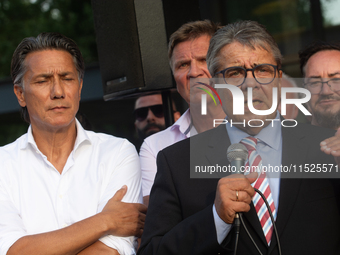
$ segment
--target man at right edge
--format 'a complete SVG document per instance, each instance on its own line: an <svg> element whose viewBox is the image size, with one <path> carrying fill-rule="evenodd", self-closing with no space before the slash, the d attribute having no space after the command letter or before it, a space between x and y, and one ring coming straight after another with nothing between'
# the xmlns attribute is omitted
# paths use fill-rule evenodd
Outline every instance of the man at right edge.
<svg viewBox="0 0 340 255"><path fill-rule="evenodd" d="M273 212L280 242L282 254L296 255L307 254L340 254L340 228L338 195L334 185L339 185L339 179L327 179L332 175L301 172L295 174L279 173L275 176L268 174L257 179L257 173L251 173L246 176L239 174L233 174L217 178L190 178L190 173L194 166L230 165L226 157L227 148L232 144L251 139L256 141L255 153L260 156L263 166L310 166L314 164L325 164L328 172L332 166L334 171L340 155L339 136L334 135L334 131L315 126L299 124L294 127L285 127L281 125L282 118L277 111L265 116L252 114L247 107L247 89L251 87L253 91L253 105L256 110L266 110L271 108L273 100L272 88L276 87L280 95L281 61L281 54L273 38L262 25L252 21L239 21L220 29L211 39L207 57L208 68L213 77L227 80L231 77L241 78L241 84L235 84L242 90L245 100L244 115L233 115L233 97L228 89L219 89L223 108L227 115L229 123L180 142L165 149L158 154L157 162L158 170L151 193L141 247L138 254L233 254L235 249L235 235L234 218L237 213L242 213L245 224L258 248L262 254L279 254L278 241L271 226L268 231L261 223L272 224L261 217L253 205L259 202L251 200L255 193L253 186L261 179L267 188L266 195ZM260 254L241 225L236 254ZM252 126L230 125L230 121L247 123L252 119L263 120L264 126L253 121ZM266 119L277 119L272 126Z"/></svg>

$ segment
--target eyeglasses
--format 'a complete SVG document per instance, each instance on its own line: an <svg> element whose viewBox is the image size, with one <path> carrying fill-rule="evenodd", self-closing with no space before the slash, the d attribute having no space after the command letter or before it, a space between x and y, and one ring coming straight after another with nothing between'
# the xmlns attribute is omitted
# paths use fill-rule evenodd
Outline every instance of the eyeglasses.
<svg viewBox="0 0 340 255"><path fill-rule="evenodd" d="M318 94L322 91L323 85L323 84L327 84L333 92L335 92L340 91L340 78L334 78L327 81L323 81L319 78L310 78L304 84L304 85L311 93L312 94Z"/></svg>
<svg viewBox="0 0 340 255"><path fill-rule="evenodd" d="M158 104L160 105L155 105L144 107L139 108L134 110L134 113L133 111L136 120L139 121L144 121L147 117L149 109L151 110L155 117L160 118L164 117L163 106L162 104Z"/></svg>
<svg viewBox="0 0 340 255"><path fill-rule="evenodd" d="M230 67L216 73L215 75L220 73L223 74L224 80L227 84L235 85L236 86L240 86L244 83L247 76L247 72L250 71L252 72L253 76L258 83L264 85L271 83L274 79L276 75L276 71L278 70L278 67L274 65L270 64L260 64L262 65L258 65L251 69L246 69L242 67L237 66L233 67Z"/></svg>

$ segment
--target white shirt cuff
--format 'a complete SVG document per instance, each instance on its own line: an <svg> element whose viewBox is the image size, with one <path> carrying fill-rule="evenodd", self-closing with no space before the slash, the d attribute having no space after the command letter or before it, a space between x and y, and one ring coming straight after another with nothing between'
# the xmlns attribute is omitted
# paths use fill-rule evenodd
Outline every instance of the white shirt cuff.
<svg viewBox="0 0 340 255"><path fill-rule="evenodd" d="M217 236L217 240L219 244L221 244L230 231L232 226L232 224L228 224L223 221L219 216L216 210L215 205L213 205L213 214L215 225Z"/></svg>
<svg viewBox="0 0 340 255"><path fill-rule="evenodd" d="M118 253L122 255L134 255L136 254L134 244L135 237L119 237L111 235L107 235L99 239L99 241L100 241L109 247L113 248L113 249L117 250Z"/></svg>

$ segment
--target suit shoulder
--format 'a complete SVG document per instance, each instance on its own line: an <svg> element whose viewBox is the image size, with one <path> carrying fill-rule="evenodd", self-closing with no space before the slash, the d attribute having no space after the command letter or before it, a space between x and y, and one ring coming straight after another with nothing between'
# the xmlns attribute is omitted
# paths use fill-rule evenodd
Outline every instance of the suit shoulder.
<svg viewBox="0 0 340 255"><path fill-rule="evenodd" d="M213 129L206 131L191 137L183 140L171 145L168 147L162 150L163 153L168 154L174 154L179 155L184 154L186 155L190 153L190 150L195 150L207 145L212 138L214 136L215 136L218 131L219 128L213 128Z"/></svg>
<svg viewBox="0 0 340 255"><path fill-rule="evenodd" d="M187 138L187 139L182 140L171 145L161 150L160 153L165 153L163 154L170 155L185 154L186 152L190 152L190 142L191 138Z"/></svg>
<svg viewBox="0 0 340 255"><path fill-rule="evenodd" d="M297 126L292 128L294 131L295 133L296 131L298 132L302 135L312 138L313 140L317 138L321 140L334 136L336 131L332 129L321 127L316 126L309 124L299 123Z"/></svg>

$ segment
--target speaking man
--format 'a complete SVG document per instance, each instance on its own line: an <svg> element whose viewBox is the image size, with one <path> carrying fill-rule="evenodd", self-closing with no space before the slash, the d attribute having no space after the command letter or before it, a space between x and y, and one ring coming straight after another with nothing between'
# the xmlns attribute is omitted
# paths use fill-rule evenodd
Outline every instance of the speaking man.
<svg viewBox="0 0 340 255"><path fill-rule="evenodd" d="M28 132L12 143L0 148L0 254L134 254L133 238L142 234L145 216L145 206L137 203L142 199L138 156L133 146L126 140L107 135L84 130L75 117L78 110L84 74L84 63L80 50L72 40L60 34L54 33L43 33L35 37L25 38L16 49L12 58L11 71L15 94L22 109L25 120L30 123Z"/></svg>
<svg viewBox="0 0 340 255"><path fill-rule="evenodd" d="M194 78L209 78L211 77L206 64L206 56L208 49L210 39L217 30L220 27L208 20L196 21L187 23L183 25L171 35L168 48L168 53L170 65L176 82L177 90L183 99L187 102L190 107L172 126L163 131L149 137L145 139L140 150L140 159L142 174L142 186L144 202L147 206L151 189L157 170L156 159L158 152L166 147L184 139L212 128L213 119L223 119L225 115L220 104L215 105L212 101L208 101L208 111L211 111L205 116L201 116L200 112L200 102L190 102L190 91L191 89L190 80Z"/></svg>
<svg viewBox="0 0 340 255"><path fill-rule="evenodd" d="M299 52L300 60L300 66L304 79L304 85L312 94L311 99L308 104L312 114L312 119L311 124L318 126L334 129L338 129L340 126L340 52L340 43L331 43L318 41L313 43L305 48L304 50Z"/></svg>
<svg viewBox="0 0 340 255"><path fill-rule="evenodd" d="M152 189L146 222L139 254L232 254L236 248L236 254L279 254L279 248L283 254L339 254L340 230L339 209L333 184L329 179L311 179L313 175L302 173L291 174L283 172L272 173L261 171L272 166L309 166L317 163L335 165L334 156L340 156L339 137L332 137L335 132L317 127L299 124L293 128L280 125L282 120L277 111L278 96L274 96L273 89L280 91L281 65L281 54L273 38L262 25L252 21L238 21L218 30L211 40L207 57L207 62L210 73L242 93L244 98L244 114L234 115L233 100L241 100L233 97L230 89L220 88L218 92L222 100L222 106L227 116L228 123L166 148L158 154L158 169L154 185ZM246 176L239 174L216 173L212 179L209 172L203 171L195 173L196 166L211 166L231 166L226 155L228 147L235 143L242 143L246 149L246 166L256 169ZM254 187L260 190L265 196L270 206L277 229L277 239L269 211L258 194L255 195ZM241 226L238 239L236 238L237 226L233 226L236 215L241 217L254 243L247 234L245 228ZM257 111L269 110L263 115L253 114ZM248 101L247 94L252 92L252 101ZM252 112L248 104L253 104ZM320 151L320 141L323 146Z"/></svg>

